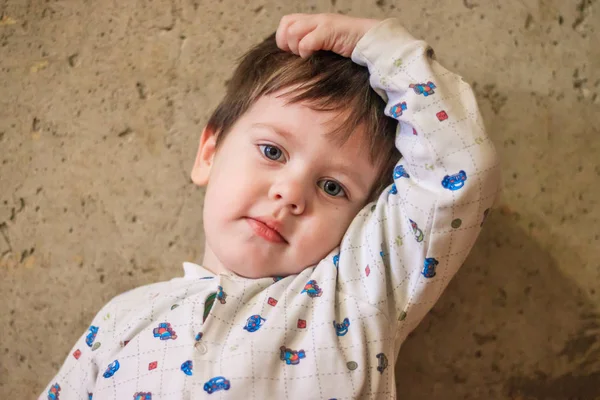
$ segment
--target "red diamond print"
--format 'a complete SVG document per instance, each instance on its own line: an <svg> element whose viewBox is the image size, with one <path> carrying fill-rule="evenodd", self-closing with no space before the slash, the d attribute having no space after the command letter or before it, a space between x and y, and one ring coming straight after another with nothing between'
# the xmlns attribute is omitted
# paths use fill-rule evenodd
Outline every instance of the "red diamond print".
<svg viewBox="0 0 600 400"><path fill-rule="evenodd" d="M297 326L298 328L302 329L306 328L306 321L302 319L298 319Z"/></svg>
<svg viewBox="0 0 600 400"><path fill-rule="evenodd" d="M413 132L412 130L413 135L418 135L418 134L415 128L413 128Z"/></svg>
<svg viewBox="0 0 600 400"><path fill-rule="evenodd" d="M131 340L127 340L123 342L123 347L125 347L130 341Z"/></svg>
<svg viewBox="0 0 600 400"><path fill-rule="evenodd" d="M157 361L152 361L154 362L150 362L148 368L150 370L156 369L157 367Z"/></svg>
<svg viewBox="0 0 600 400"><path fill-rule="evenodd" d="M449 118L446 112L442 110L443 111L438 112L436 115L439 121L443 121Z"/></svg>
<svg viewBox="0 0 600 400"><path fill-rule="evenodd" d="M81 352L78 348L73 354L74 358L79 359L81 355Z"/></svg>
<svg viewBox="0 0 600 400"><path fill-rule="evenodd" d="M370 270L371 272L369 265L367 265L365 269L365 273L367 277L370 275Z"/></svg>
<svg viewBox="0 0 600 400"><path fill-rule="evenodd" d="M268 304L272 306L276 306L278 302L277 300L271 297L269 297L268 300Z"/></svg>

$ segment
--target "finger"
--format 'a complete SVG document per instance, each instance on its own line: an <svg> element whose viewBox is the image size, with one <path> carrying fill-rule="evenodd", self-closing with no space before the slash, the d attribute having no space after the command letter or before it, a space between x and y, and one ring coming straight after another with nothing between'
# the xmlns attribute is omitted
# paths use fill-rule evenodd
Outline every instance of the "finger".
<svg viewBox="0 0 600 400"><path fill-rule="evenodd" d="M303 18L296 20L293 24L288 27L287 40L290 51L298 55L300 54L298 49L300 41L306 36L317 28L317 24L315 20L310 18Z"/></svg>
<svg viewBox="0 0 600 400"><path fill-rule="evenodd" d="M290 14L282 17L278 26L276 33L276 42L278 47L282 50L286 51L290 51L288 43L288 32L289 26L293 24L302 14Z"/></svg>
<svg viewBox="0 0 600 400"><path fill-rule="evenodd" d="M307 58L316 51L323 49L324 35L324 31L321 29L315 29L309 33L301 39L298 45L298 54L303 58Z"/></svg>

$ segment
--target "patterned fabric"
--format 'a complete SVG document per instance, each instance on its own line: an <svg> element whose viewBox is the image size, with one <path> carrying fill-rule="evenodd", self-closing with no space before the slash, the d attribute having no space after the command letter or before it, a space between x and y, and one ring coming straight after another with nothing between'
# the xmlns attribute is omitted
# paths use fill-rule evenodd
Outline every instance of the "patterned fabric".
<svg viewBox="0 0 600 400"><path fill-rule="evenodd" d="M401 343L431 308L469 253L499 190L499 169L493 144L487 139L472 90L460 77L449 72L428 56L433 54L425 42L415 40L394 20L385 20L365 35L351 57L356 63L369 67L372 87L387 101L386 114L399 120L396 144L403 155L394 170L394 184L358 214L337 248L315 266L293 276L250 280L230 274L215 275L194 263L184 263L185 277L137 288L114 298L98 314L39 399L139 399L244 398L248 399L291 398L313 399L396 398L394 366Z"/></svg>

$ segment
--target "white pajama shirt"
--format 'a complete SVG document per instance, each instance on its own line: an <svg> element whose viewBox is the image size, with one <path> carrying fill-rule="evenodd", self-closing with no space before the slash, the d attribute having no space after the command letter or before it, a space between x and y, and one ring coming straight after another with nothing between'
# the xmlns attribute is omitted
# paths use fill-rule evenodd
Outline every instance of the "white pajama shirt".
<svg viewBox="0 0 600 400"><path fill-rule="evenodd" d="M394 375L396 357L403 341L435 303L468 254L499 191L499 171L496 152L485 132L472 89L459 77L437 64L427 43L414 39L395 19L380 22L361 39L352 55L352 61L369 68L371 85L387 102L385 113L399 121L395 143L402 155L394 171L394 183L357 214L339 245L325 259L298 274L281 278L245 279L231 273L216 275L196 264L184 263L184 277L140 287L115 297L101 309L72 350L61 368L39 399L130 399L141 400L215 398L272 399L393 399L397 396Z"/></svg>

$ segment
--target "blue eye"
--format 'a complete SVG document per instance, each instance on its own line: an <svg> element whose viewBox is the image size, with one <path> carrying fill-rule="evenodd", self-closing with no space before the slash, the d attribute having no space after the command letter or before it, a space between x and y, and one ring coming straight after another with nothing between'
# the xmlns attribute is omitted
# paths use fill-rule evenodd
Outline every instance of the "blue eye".
<svg viewBox="0 0 600 400"><path fill-rule="evenodd" d="M342 193L341 196L346 196L346 194L344 190L340 184L332 180L321 180L323 181L319 181L319 187L321 187L328 195L336 197L340 197L339 194Z"/></svg>
<svg viewBox="0 0 600 400"><path fill-rule="evenodd" d="M280 159L283 154L281 150L278 147L270 145L259 145L264 156L270 159L271 160L276 161Z"/></svg>

